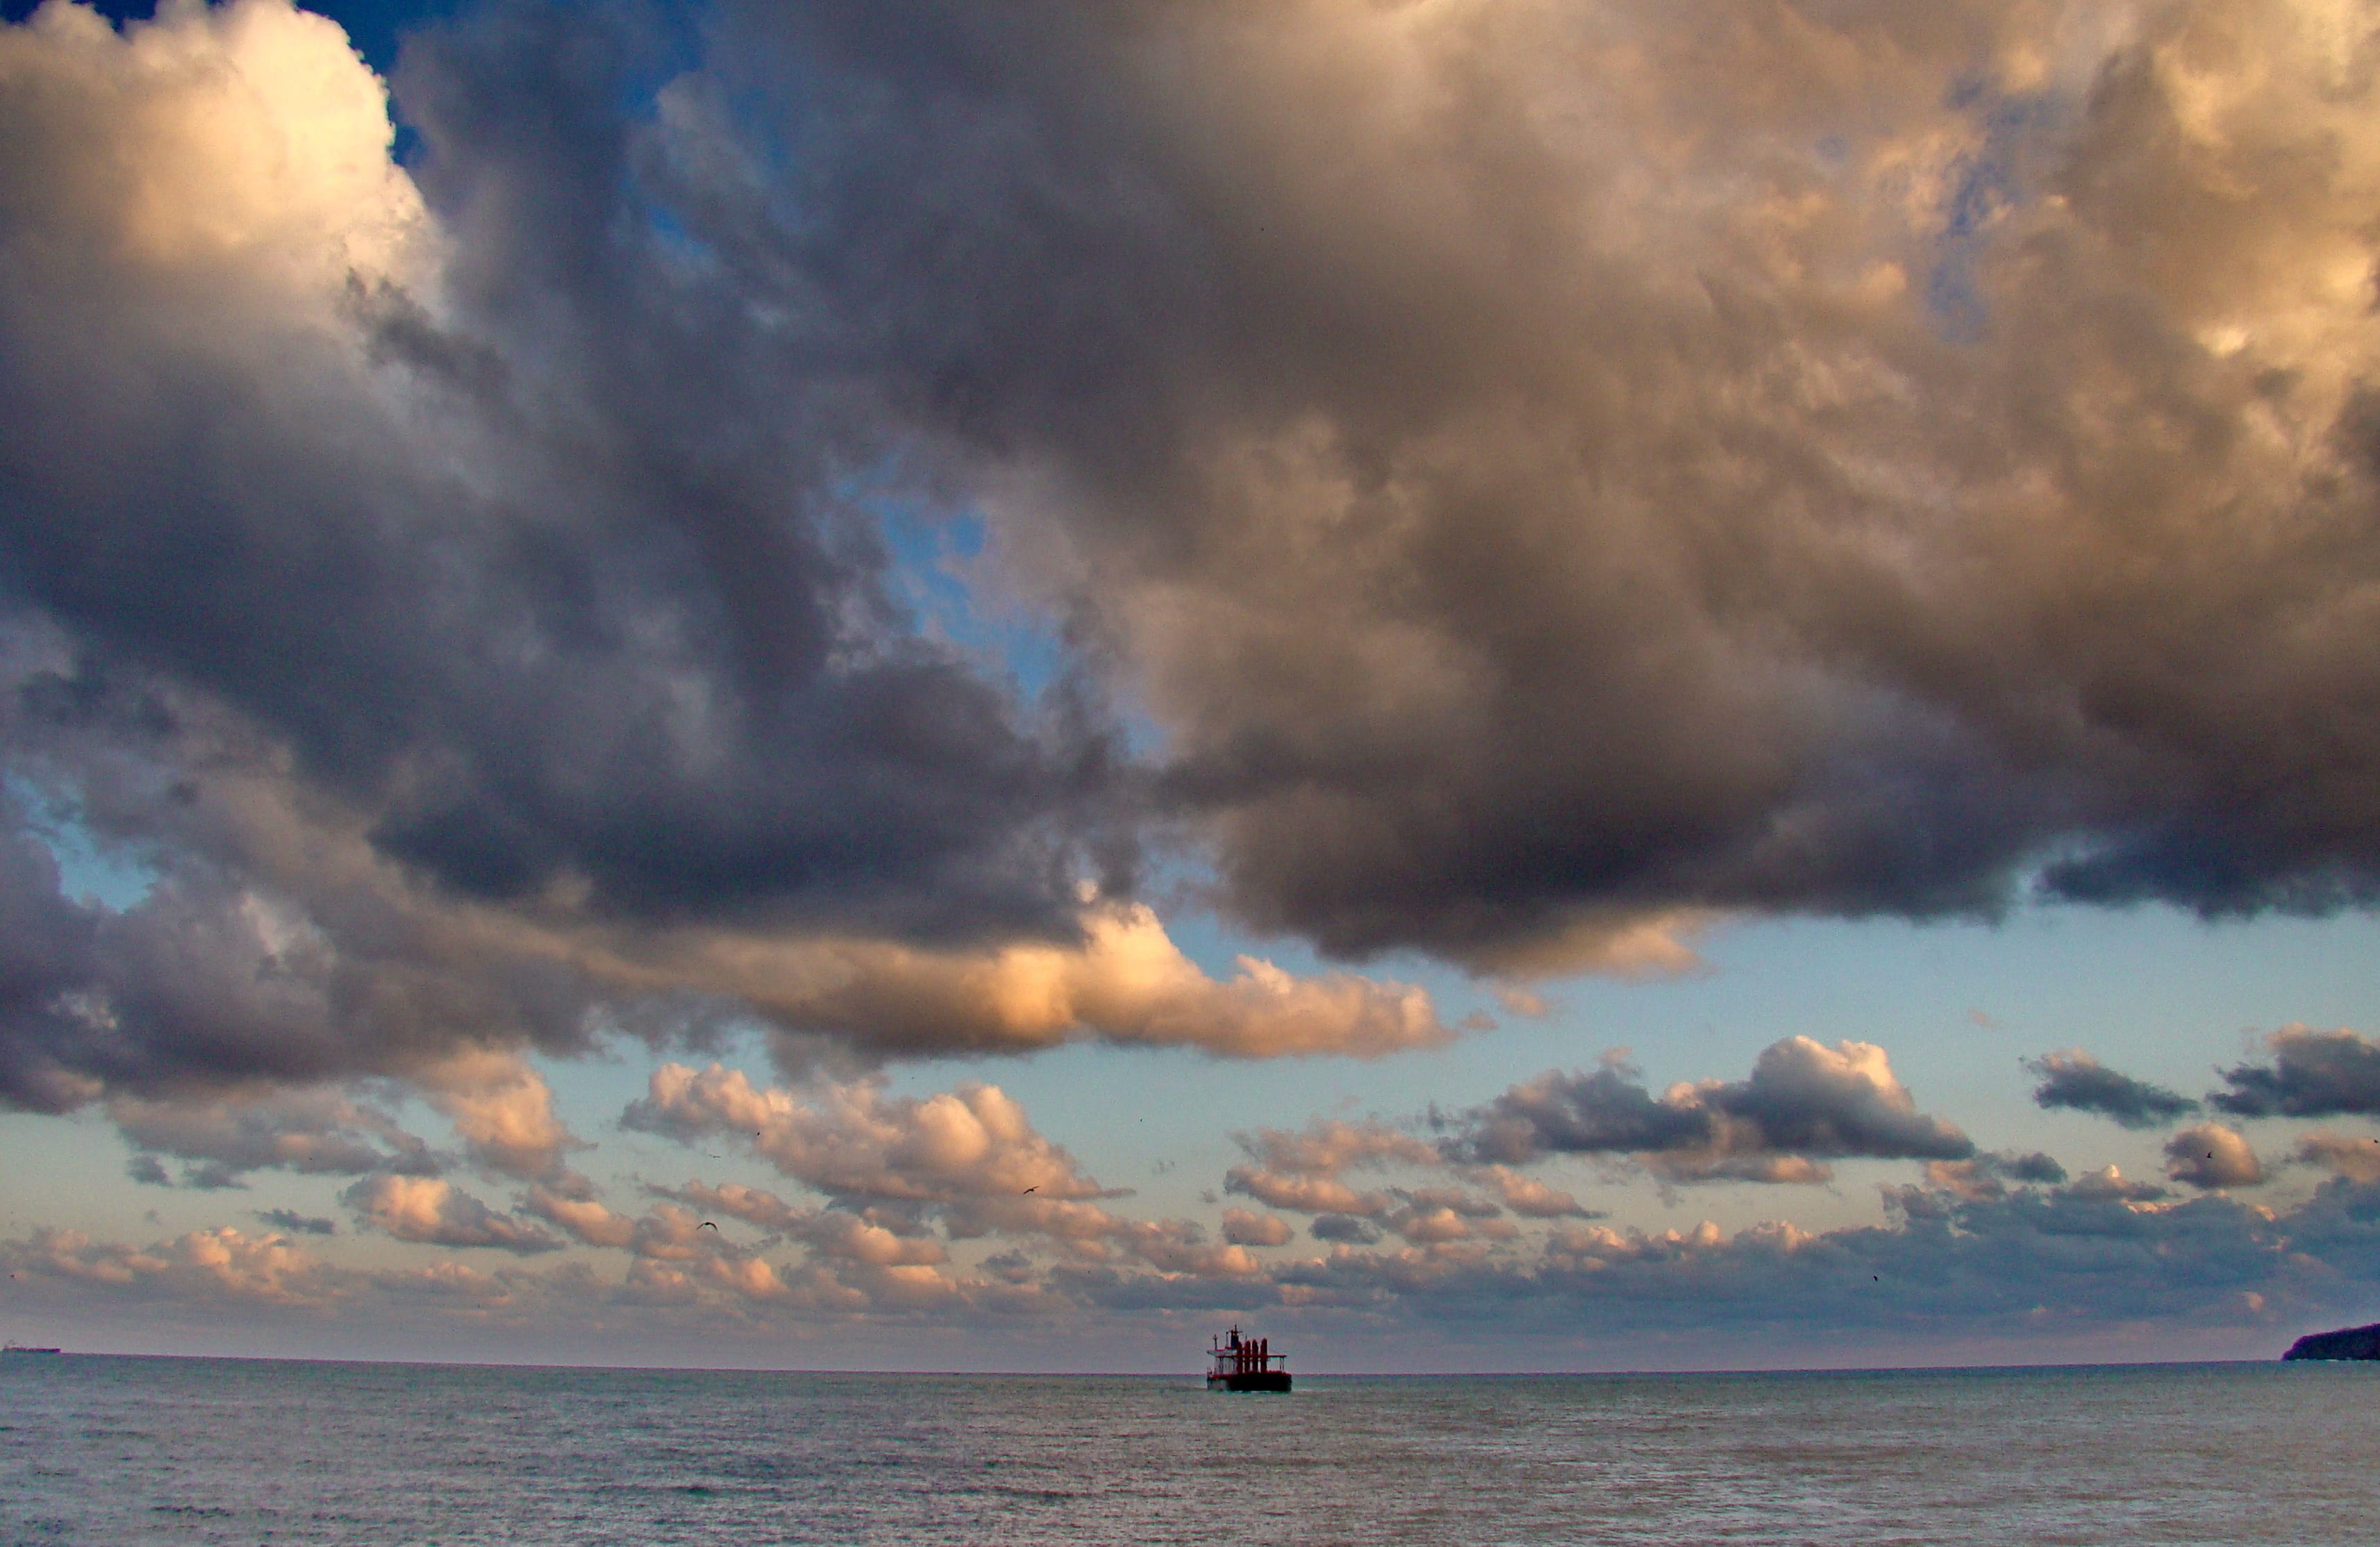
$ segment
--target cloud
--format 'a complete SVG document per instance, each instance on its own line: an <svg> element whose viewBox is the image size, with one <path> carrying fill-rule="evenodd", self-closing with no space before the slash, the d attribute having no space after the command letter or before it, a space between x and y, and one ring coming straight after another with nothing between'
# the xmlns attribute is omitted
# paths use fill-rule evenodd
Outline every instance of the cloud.
<svg viewBox="0 0 2380 1547"><path fill-rule="evenodd" d="M512 137L519 104L595 129L627 45L600 17L580 18L586 79L534 68L487 102L492 49L540 47L500 24L421 40L410 82L428 189L392 162L385 93L333 24L274 0L237 0L110 31L82 14L7 32L15 277L0 316L42 374L11 376L12 407L47 384L32 433L71 423L106 436L104 455L54 444L14 510L22 524L71 493L84 515L83 537L29 550L29 597L89 651L230 707L307 765L307 782L367 809L376 847L466 895L521 899L565 881L625 911L773 906L972 933L981 912L1046 928L1070 917L1071 884L1044 834L1097 736L1038 724L955 655L899 627L881 585L883 556L828 488L843 441L749 329L708 307L660 303L673 284L657 246L586 246L629 198L615 135ZM171 555L209 541L243 562L177 597L166 592ZM210 458L176 457L171 427L209 396L225 407ZM172 366L138 402L105 395L113 372L140 358ZM101 542L115 559L105 586L89 584ZM88 346L79 359L55 347L68 327ZM507 188L544 195L506 208Z"/></svg>
<svg viewBox="0 0 2380 1547"><path fill-rule="evenodd" d="M2220 1111L2242 1117L2271 1116L2315 1117L2352 1114L2380 1115L2380 1045L2345 1029L2323 1033L2299 1024L2275 1031L2265 1040L2274 1058L2270 1065L2239 1065L2224 1074L2228 1089L2209 1094L2208 1102Z"/></svg>
<svg viewBox="0 0 2380 1547"><path fill-rule="evenodd" d="M2128 1128L2140 1129L2159 1127L2199 1111L2199 1103L2174 1091L2111 1070L2078 1049L2063 1054L2048 1054L2025 1065L2040 1081L2033 1096L2038 1107L2098 1113Z"/></svg>
<svg viewBox="0 0 2380 1547"><path fill-rule="evenodd" d="M341 1195L363 1223L403 1241L450 1247L488 1247L522 1255L559 1249L563 1242L536 1224L491 1211L485 1204L443 1178L383 1175L358 1181Z"/></svg>
<svg viewBox="0 0 2380 1547"><path fill-rule="evenodd" d="M1748 1081L1676 1084L1657 1100L1623 1066L1608 1063L1592 1073L1551 1071L1511 1089L1470 1115L1449 1142L1455 1158L1488 1163L1523 1164L1548 1153L1634 1155L1668 1181L1821 1182L1830 1174L1819 1160L1857 1156L1961 1162L1973 1156L1974 1145L1952 1125L1919 1112L1877 1045L1845 1041L1833 1049L1797 1036L1772 1044L1759 1054Z"/></svg>
<svg viewBox="0 0 2380 1547"><path fill-rule="evenodd" d="M1368 1219L1341 1212L1322 1212L1311 1221L1308 1230L1315 1239L1327 1242L1359 1245L1374 1244L1381 1238L1381 1230Z"/></svg>
<svg viewBox="0 0 2380 1547"><path fill-rule="evenodd" d="M836 1199L936 1203L1014 1200L1025 1208L1027 1190L1049 1203L1104 1197L1099 1184L1080 1173L1070 1154L1036 1132L1021 1108L996 1087L974 1083L925 1098L890 1097L881 1079L822 1085L806 1091L754 1087L743 1073L714 1064L702 1070L665 1062L650 1078L649 1094L623 1114L623 1125L686 1140L711 1134L734 1133L782 1173Z"/></svg>
<svg viewBox="0 0 2380 1547"><path fill-rule="evenodd" d="M2125 1178L2117 1165L2110 1164L2078 1177L2066 1190L2069 1196L2083 1200L2129 1203L2156 1202L2169 1196L2168 1189L2152 1183Z"/></svg>
<svg viewBox="0 0 2380 1547"><path fill-rule="evenodd" d="M1584 1326L1611 1359L1685 1357L1662 1340L1678 1336L1701 1350L1771 1348L1788 1328L1803 1349L1880 1337L1939 1347L1982 1337L2040 1349L2131 1332L2161 1346L2210 1334L2279 1347L2289 1327L2344 1318L2380 1284L2380 1192L2341 1175L2294 1204L2255 1208L2216 1191L2178 1200L2107 1170L2060 1187L2020 1186L1988 1196L1925 1187L1888 1187L1882 1222L1817 1232L1773 1221L1729 1232L1709 1222L1658 1232L1570 1219L1499 1237L1496 1216L1439 1200L1415 1203L1412 1236L1390 1238L1376 1223L1326 1214L1312 1224L1319 1248L1280 1247L1262 1263L1236 1245L1202 1243L1178 1224L1136 1225L1139 1241L1106 1255L1038 1262L1039 1251L1005 1248L969 1270L933 1236L839 1205L814 1210L722 1187L704 1205L729 1200L799 1238L799 1261L768 1261L670 1200L639 1221L642 1246L619 1276L568 1263L542 1271L436 1261L368 1272L336 1266L280 1236L213 1229L140 1248L54 1229L0 1244L20 1306L144 1309L163 1302L226 1320L307 1310L309 1324L447 1335L491 1323L510 1339L562 1325L645 1340L693 1328L764 1350L808 1328L1065 1326L1070 1339L1129 1327L1125 1319L1171 1309L1266 1307L1277 1324L1366 1323L1390 1334L1475 1331L1487 1306L1509 1351L1537 1338L1574 1360Z"/></svg>
<svg viewBox="0 0 2380 1547"><path fill-rule="evenodd" d="M1245 1165L1232 1167L1226 1175L1225 1192L1248 1197L1269 1207L1301 1212L1369 1217L1387 1213L1396 1203L1390 1191L1375 1189L1360 1193L1342 1181L1330 1177L1288 1176Z"/></svg>
<svg viewBox="0 0 2380 1547"><path fill-rule="evenodd" d="M1339 1178L1346 1169L1378 1170L1398 1166L1435 1167L1443 1163L1439 1151L1427 1141L1377 1121L1355 1123L1321 1119L1300 1130L1260 1128L1233 1137L1256 1163L1232 1166L1226 1174L1224 1191L1254 1199L1271 1207L1303 1212L1382 1217L1396 1207L1401 1192L1377 1189L1360 1193Z"/></svg>
<svg viewBox="0 0 2380 1547"><path fill-rule="evenodd" d="M1269 1171L1298 1176L1335 1176L1348 1169L1378 1169L1397 1164L1431 1165L1439 1163L1439 1151L1427 1141L1377 1121L1354 1123L1321 1119L1300 1130L1260 1128L1234 1136L1241 1148Z"/></svg>
<svg viewBox="0 0 2380 1547"><path fill-rule="evenodd" d="M530 1188L525 1199L526 1211L558 1226L574 1238L587 1245L614 1249L633 1248L638 1240L638 1222L615 1212L597 1198L576 1195L576 1190L540 1186Z"/></svg>
<svg viewBox="0 0 2380 1547"><path fill-rule="evenodd" d="M1420 989L1245 963L1220 980L1185 964L1135 896L1148 842L1180 843L1232 919L1349 957L1413 947L1494 976L1691 970L1697 932L1741 915L1987 917L2022 896L2320 911L2380 896L2366 704L2377 370L2363 274L2379 178L2362 29L2244 0L2101 16L1964 4L1921 26L1872 8L1696 19L1651 4L1003 10L927 4L894 27L825 6L723 4L662 70L614 13L506 5L416 37L394 88L420 152L397 166L386 93L332 24L275 0L238 0L115 29L68 6L0 32L0 540L12 557L0 639L0 1097L46 1112L121 1095L417 1074L469 1047L572 1054L623 1029L704 1054L741 1017L882 1055L1026 1050L1082 1035L1249 1055L1396 1051L1448 1036ZM989 530L972 594L1050 628L1055 665L1019 676L913 605L878 517L890 505ZM38 795L153 883L121 910L67 896L26 802Z"/></svg>
<svg viewBox="0 0 2380 1547"><path fill-rule="evenodd" d="M2253 1151L2240 1135L2218 1124L2199 1124L2179 1131L2166 1146L2168 1177L2202 1188L2253 1187L2265 1180L2264 1170Z"/></svg>
<svg viewBox="0 0 2380 1547"><path fill-rule="evenodd" d="M2380 1139L2340 1135L2318 1131L2301 1139L2293 1156L2300 1163L2315 1165L2366 1187L2380 1184Z"/></svg>
<svg viewBox="0 0 2380 1547"><path fill-rule="evenodd" d="M1564 1224L1516 1253L1480 1252L1470 1244L1371 1251L1346 1247L1281 1270L1276 1277L1295 1304L1380 1316L1408 1326L1457 1325L1468 1308L1493 1303L1504 1329L1575 1330L1584 1317L1621 1335L1795 1331L1800 1338L1896 1332L1932 1341L1993 1333L2032 1339L2107 1327L2130 1317L2148 1318L2170 1334L2212 1319L2267 1324L2273 1302L2338 1304L2336 1274L2368 1284L2374 1268L2368 1194L2332 1186L2300 1209L2276 1216L2215 1195L2182 1203L2128 1200L2089 1188L2029 1189L1977 1200L1915 1188L1888 1189L1892 1212L1885 1224L1814 1232L1774 1221L1729 1234L1712 1224L1657 1232L1586 1224Z"/></svg>
<svg viewBox="0 0 2380 1547"><path fill-rule="evenodd" d="M502 27L422 43L415 77L435 198L391 161L386 94L332 23L273 0L177 7L120 31L67 6L0 33L0 394L10 496L0 520L17 576L0 628L0 757L108 850L154 873L149 896L121 912L68 900L12 804L0 883L17 952L0 1095L55 1111L118 1087L158 1097L184 1086L409 1072L462 1048L526 1041L565 1054L640 1009L699 1026L722 991L604 952L608 977L573 968L579 948L692 928L953 946L1075 939L1083 882L1128 879L1130 838L1097 845L1110 740L1092 692L1071 676L1033 699L914 625L886 587L887 558L846 475L883 457L883 437L841 410L842 388L796 389L735 304L681 306L664 249L566 238L630 228L563 188L631 199L627 173L569 158L626 152L619 140L546 137L546 174L507 164L504 132L472 103ZM603 18L580 17L589 79L505 73L498 117L526 92L581 128L616 107L606 69L632 67ZM1375 1006L1342 979L1305 995L1256 973L1205 1009L1275 1007L1268 1030L1293 1040L1340 1012L1379 1036ZM1175 992L1140 1008L1160 1038L1200 1013ZM502 189L552 191L551 208L504 210Z"/></svg>
<svg viewBox="0 0 2380 1547"><path fill-rule="evenodd" d="M1978 1162L1996 1175L2016 1182L2033 1184L2064 1184L2068 1178L2066 1168L2053 1157L2039 1151L2018 1154L2011 1151L1978 1157Z"/></svg>
<svg viewBox="0 0 2380 1547"><path fill-rule="evenodd" d="M741 1184L706 1185L696 1182L673 1190L670 1195L706 1212L720 1213L741 1219L771 1234L791 1234L812 1220L817 1211L797 1208L773 1193Z"/></svg>
<svg viewBox="0 0 2380 1547"><path fill-rule="evenodd" d="M452 1120L474 1162L495 1172L528 1180L547 1180L560 1174L565 1150L586 1147L571 1137L552 1111L552 1092L541 1075L516 1054L476 1049L458 1054L422 1072L419 1078L428 1100Z"/></svg>
<svg viewBox="0 0 2380 1547"><path fill-rule="evenodd" d="M1166 734L1162 791L1206 822L1233 908L1349 955L1413 944L1486 968L1609 964L1615 942L1691 908L1932 916L1993 912L2042 861L2053 894L2104 902L2158 896L2216 913L2368 898L2375 858L2362 754L2325 762L2290 728L2374 670L2356 654L2364 528L2371 478L2359 384L2374 362L2361 280L2375 151L2350 66L2363 37L2285 6L2155 6L2097 18L1968 5L1920 27L1872 8L1804 15L1734 6L1721 26L1647 5L1365 9L1313 1L1245 12L1193 6L985 21L966 7L923 7L896 29L809 6L735 9L738 104L800 80L806 112L775 121L811 179L796 232L737 189L727 86L687 83L682 175L701 241L793 268L916 419L973 455L1009 562L1046 596L1090 615Z"/></svg>
<svg viewBox="0 0 2380 1547"><path fill-rule="evenodd" d="M30 1238L0 1247L0 1253L17 1271L65 1281L83 1294L133 1292L288 1308L317 1304L334 1297L341 1275L279 1235L253 1236L229 1226L190 1232L165 1243L141 1249L98 1241L83 1232L50 1228L37 1229Z"/></svg>
<svg viewBox="0 0 2380 1547"><path fill-rule="evenodd" d="M122 916L61 896L25 834L5 864L7 1099L48 1110L187 1081L403 1074L468 1044L576 1051L601 1026L700 1028L775 1003L784 1026L906 1053L1107 1035L1245 1053L1395 1049L1443 1036L1412 991L1345 979L1130 981L1107 931L1132 936L1143 841L1183 839L1232 918L1352 956L1412 946L1500 976L1690 968L1695 932L1741 914L1987 916L2022 895L2321 910L2375 895L2362 603L2374 464L2364 239L2375 213L2362 34L2282 4L2145 7L2069 26L2060 12L1966 5L1920 26L1871 8L1708 24L1652 5L1051 10L920 6L898 28L820 6L726 5L661 72L613 14L510 5L415 38L395 87L421 153L396 166L384 92L331 24L268 0L111 28L66 6L1 34L0 420L8 484L5 757L159 884ZM988 523L971 585L1057 634L1056 668L1027 685L918 615L870 506ZM1054 982L1030 1014L950 984Z"/></svg>
<svg viewBox="0 0 2380 1547"><path fill-rule="evenodd" d="M1273 1247L1282 1245L1291 1240L1294 1232L1289 1223L1276 1215L1256 1213L1245 1210L1232 1208L1222 1211L1221 1224L1223 1238L1230 1244L1249 1247Z"/></svg>
<svg viewBox="0 0 2380 1547"><path fill-rule="evenodd" d="M254 1090L210 1099L159 1102L121 1096L108 1102L107 1114L128 1142L146 1153L135 1157L136 1177L163 1186L167 1176L154 1156L166 1153L185 1161L184 1186L238 1187L246 1174L260 1169L285 1169L303 1175L357 1175L387 1170L416 1176L433 1175L440 1165L424 1142L403 1129L387 1113L329 1090L314 1088Z"/></svg>
<svg viewBox="0 0 2380 1547"><path fill-rule="evenodd" d="M1500 1164L1468 1168L1464 1174L1473 1180L1493 1188L1505 1207L1524 1218L1546 1219L1567 1217L1597 1218L1597 1212L1579 1202L1572 1195Z"/></svg>
<svg viewBox="0 0 2380 1547"><path fill-rule="evenodd" d="M1928 1186L1974 1201L2007 1196L2009 1183L2023 1185L2058 1185L2069 1180L2065 1168L2052 1157L2041 1152L2023 1153L1980 1153L1965 1161L1930 1161L1925 1169ZM2107 1176L2112 1184L2115 1175L2111 1166Z"/></svg>
<svg viewBox="0 0 2380 1547"><path fill-rule="evenodd" d="M1026 1052L1087 1034L1120 1043L1194 1047L1220 1056L1253 1058L1324 1054L1375 1056L1436 1045L1451 1039L1424 989L1341 973L1301 980L1256 956L1240 956L1233 976L1218 981L1186 958L1147 906L1112 902L1084 907L1079 941L1013 943L979 950L928 949L866 940L763 942L726 934L702 937L643 970L741 1001L771 1024L790 1030L840 1033L882 1053Z"/></svg>
<svg viewBox="0 0 2380 1547"><path fill-rule="evenodd" d="M905 1218L895 1210L800 1209L771 1193L737 1183L713 1187L693 1182L672 1194L702 1212L739 1218L771 1234L806 1243L816 1260L887 1268L936 1266L948 1261L949 1253L941 1240L915 1216ZM695 1232L701 1227L687 1217Z"/></svg>
<svg viewBox="0 0 2380 1547"><path fill-rule="evenodd" d="M272 1209L255 1212L254 1218L278 1230L294 1235L333 1236L337 1234L336 1222L328 1218L303 1215L287 1209Z"/></svg>

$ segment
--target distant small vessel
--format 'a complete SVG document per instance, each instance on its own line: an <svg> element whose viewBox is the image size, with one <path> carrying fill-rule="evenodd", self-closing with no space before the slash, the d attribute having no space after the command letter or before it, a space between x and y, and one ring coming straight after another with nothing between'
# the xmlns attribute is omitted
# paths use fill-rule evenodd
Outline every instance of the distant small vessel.
<svg viewBox="0 0 2380 1547"><path fill-rule="evenodd" d="M57 1346L33 1346L19 1344L12 1341L0 1347L0 1354L56 1355L63 1351Z"/></svg>
<svg viewBox="0 0 2380 1547"><path fill-rule="evenodd" d="M1286 1356L1270 1354L1268 1338L1244 1339L1235 1324L1225 1337L1215 1338L1210 1347L1210 1364L1207 1375L1208 1389L1238 1392L1290 1392L1293 1381L1285 1367Z"/></svg>

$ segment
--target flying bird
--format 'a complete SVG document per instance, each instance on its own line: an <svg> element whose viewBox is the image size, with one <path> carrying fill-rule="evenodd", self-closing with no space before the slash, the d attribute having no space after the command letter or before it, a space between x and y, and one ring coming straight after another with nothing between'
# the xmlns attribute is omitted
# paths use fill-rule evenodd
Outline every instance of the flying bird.
<svg viewBox="0 0 2380 1547"><path fill-rule="evenodd" d="M1031 1194L1038 1190L1038 1185L1028 1187L1023 1190L1023 1194Z"/></svg>
<svg viewBox="0 0 2380 1547"><path fill-rule="evenodd" d="M705 1220L698 1227L698 1231L701 1228L710 1228L715 1231L719 1229L715 1223Z"/></svg>

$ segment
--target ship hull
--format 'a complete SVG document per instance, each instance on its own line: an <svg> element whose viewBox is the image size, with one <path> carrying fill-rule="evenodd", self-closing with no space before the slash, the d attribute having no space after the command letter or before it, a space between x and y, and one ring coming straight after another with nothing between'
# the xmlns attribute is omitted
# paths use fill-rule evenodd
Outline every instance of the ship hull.
<svg viewBox="0 0 2380 1547"><path fill-rule="evenodd" d="M1269 1371L1209 1375L1207 1382L1208 1389L1236 1392L1268 1392L1287 1393L1292 1390L1292 1379L1288 1371Z"/></svg>

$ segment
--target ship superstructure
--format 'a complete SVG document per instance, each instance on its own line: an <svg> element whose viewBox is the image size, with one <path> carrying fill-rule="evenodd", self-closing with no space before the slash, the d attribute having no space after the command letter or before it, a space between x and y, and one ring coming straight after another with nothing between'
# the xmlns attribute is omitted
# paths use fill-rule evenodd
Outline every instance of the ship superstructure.
<svg viewBox="0 0 2380 1547"><path fill-rule="evenodd" d="M1293 1381L1285 1367L1286 1356L1270 1353L1268 1338L1244 1338L1235 1324L1226 1335L1214 1339L1209 1351L1210 1362L1207 1376L1208 1389L1238 1392L1290 1392Z"/></svg>

